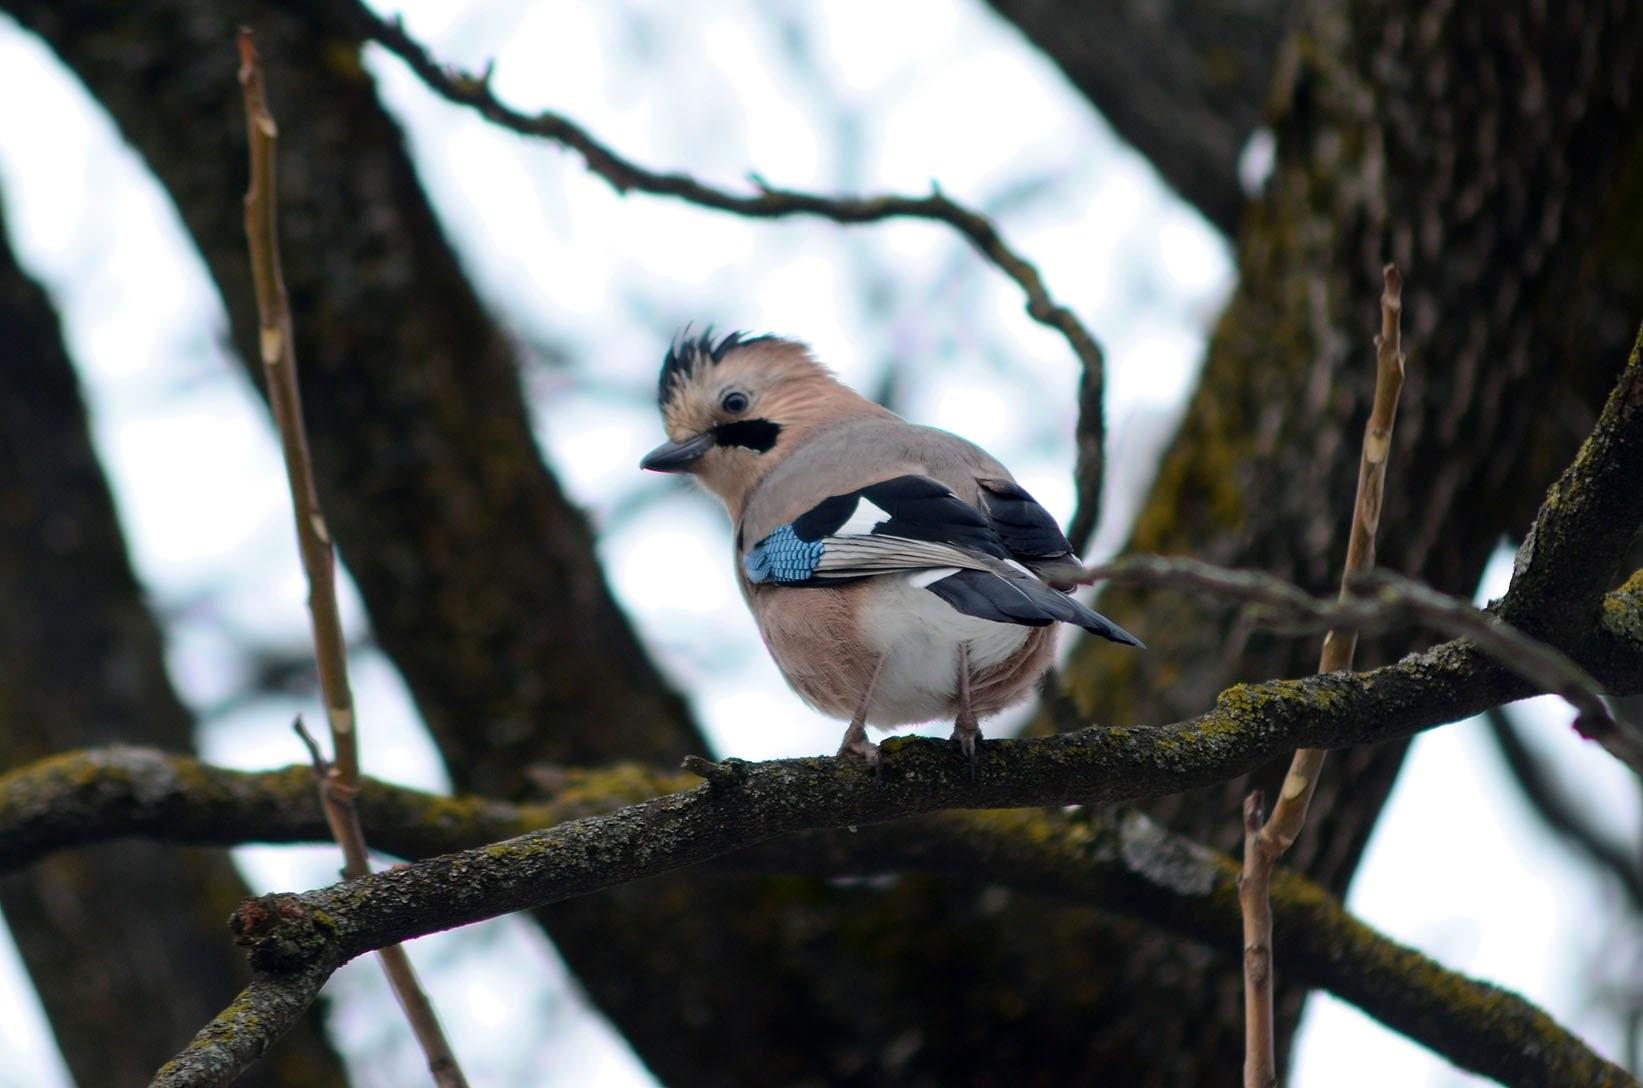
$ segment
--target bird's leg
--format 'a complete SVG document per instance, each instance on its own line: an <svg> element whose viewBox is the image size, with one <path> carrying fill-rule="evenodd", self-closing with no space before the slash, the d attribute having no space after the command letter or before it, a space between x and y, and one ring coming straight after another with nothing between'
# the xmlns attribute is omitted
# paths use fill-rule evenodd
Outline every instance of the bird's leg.
<svg viewBox="0 0 1643 1088"><path fill-rule="evenodd" d="M872 695L887 655L880 656L874 667L856 710L848 726L838 753L839 758L850 754L863 759L877 771L879 759L878 747L868 739L866 731L866 720Z"/></svg>
<svg viewBox="0 0 1643 1088"><path fill-rule="evenodd" d="M968 642L960 641L958 647L958 710L951 739L957 743L969 761L971 777L975 778L976 764L976 743L981 735L979 723L972 707L971 677L969 665Z"/></svg>

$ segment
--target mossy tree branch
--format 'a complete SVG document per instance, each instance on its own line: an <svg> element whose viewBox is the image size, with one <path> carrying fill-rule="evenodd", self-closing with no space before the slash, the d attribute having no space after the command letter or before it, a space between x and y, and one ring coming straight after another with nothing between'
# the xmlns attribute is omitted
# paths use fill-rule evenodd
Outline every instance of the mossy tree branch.
<svg viewBox="0 0 1643 1088"><path fill-rule="evenodd" d="M314 1000L333 971L316 963L303 969L284 973L255 972L245 988L184 1050L156 1071L150 1088L231 1084L246 1067L259 1060L273 1040L299 1019Z"/></svg>
<svg viewBox="0 0 1643 1088"><path fill-rule="evenodd" d="M1236 862L1153 825L1140 813L1072 816L1022 809L984 813L956 811L851 831L804 832L724 857L717 867L742 872L833 877L921 871L1038 894L1126 915L1215 946L1237 940ZM1626 1084L1624 1076L1543 1012L1514 994L1459 974L1371 930L1314 883L1282 871L1273 877L1273 907L1296 978L1328 990L1464 1068L1515 1084ZM0 867L13 868L54 849L133 834L192 844L325 841L328 828L305 766L262 772L233 771L149 749L115 747L64 753L0 777ZM358 804L389 831L377 842L402 858L419 858L453 851L689 785L689 777L625 765L571 773L551 800L523 806L476 797L445 797L365 779ZM313 998L326 972L265 973L164 1076L200 1084L229 1071L250 1017L274 1015Z"/></svg>
<svg viewBox="0 0 1643 1088"><path fill-rule="evenodd" d="M274 841L305 841L324 832L325 819L305 767L257 773L226 770L148 749L118 746L59 754L0 776L0 873L26 865L55 850L122 836L144 836L197 845L233 845L268 836ZM1190 737L1198 760L1272 708L1289 707L1281 715L1288 730L1317 729L1322 743L1345 744L1405 735L1421 725L1362 734L1349 729L1321 737L1329 722L1306 715L1339 706L1328 689L1332 680L1362 696L1372 689L1392 703L1421 699L1422 685L1444 680L1476 685L1483 696L1502 701L1562 686L1558 673L1526 667L1497 646L1489 653L1460 638L1375 672L1237 686L1224 693L1215 711L1191 722L1161 728L1096 730L1060 735L1056 744L1077 749L1077 735L1137 746L1124 758L1137 763L1149 759L1193 779L1223 771L1190 768L1180 743ZM733 787L756 765L734 760L716 763L691 757L692 777L628 764L565 774L548 802L515 804L472 797L438 798L363 779L359 807L374 828L377 847L400 857L421 857L490 842L608 808L613 800L634 803L687 787L699 776ZM1240 600L1271 610L1265 619L1292 631L1347 622L1378 631L1390 620L1444 622L1452 599L1402 594L1336 602L1317 599L1261 572L1228 570L1189 560L1134 556L1091 571L1100 578L1170 587ZM1601 626L1582 645L1596 661L1597 680L1612 694L1643 689L1643 569L1604 598ZM1448 699L1425 724L1470 713L1468 701ZM988 742L983 751L1003 756L1024 742ZM1445 601L1444 609L1433 611L1432 599ZM889 741L892 750L915 741ZM1375 713L1368 706L1342 712Z"/></svg>
<svg viewBox="0 0 1643 1088"><path fill-rule="evenodd" d="M280 894L249 900L235 916L236 934L258 972L274 976L333 969L374 948L713 860L792 832L872 824L947 809L1019 808L1074 803L1097 805L1153 797L1232 777L1287 749L1375 743L1456 719L1534 692L1526 682L1464 643L1451 643L1364 674L1332 674L1230 688L1209 714L1163 727L1093 728L1052 737L988 742L977 774L944 743L919 737L886 742L878 777L853 763L828 758L713 764L713 780L684 791L300 895ZM291 1020L274 1009L258 1023L271 1041ZM1605 678L1616 692L1643 688L1643 666L1629 676ZM221 1035L225 1024L215 1020L196 1041L202 1046ZM226 1084L218 1079L172 1080L166 1084ZM239 1002L223 1015L244 1018Z"/></svg>
<svg viewBox="0 0 1643 1088"><path fill-rule="evenodd" d="M947 812L900 824L795 836L726 859L727 866L835 877L915 870L1061 898L1130 917L1213 946L1233 947L1241 940L1237 861L1160 827L1138 811L1066 818L1033 809L995 813ZM1327 990L1462 1068L1512 1085L1628 1085L1636 1082L1516 993L1459 974L1375 931L1346 911L1325 889L1299 875L1277 870L1270 886L1273 921L1284 936L1287 972L1300 982Z"/></svg>
<svg viewBox="0 0 1643 1088"><path fill-rule="evenodd" d="M1336 674L1234 687L1209 714L1162 727L1094 728L1054 737L995 741L987 746L974 780L948 744L916 736L886 743L879 776L850 762L823 757L736 764L734 776L605 814L590 816L473 851L465 851L297 896L262 897L264 902L301 903L302 927L325 915L323 947L346 960L376 947L694 865L793 831L871 824L939 810L1108 804L1153 797L1232 777L1286 749L1307 745L1335 748L1402 737L1535 692L1524 681L1463 643L1450 643L1364 674ZM320 954L318 947L292 957L283 908L273 926L250 926L242 936L255 965L287 969ZM1612 690L1629 694L1643 686L1635 676L1611 679Z"/></svg>

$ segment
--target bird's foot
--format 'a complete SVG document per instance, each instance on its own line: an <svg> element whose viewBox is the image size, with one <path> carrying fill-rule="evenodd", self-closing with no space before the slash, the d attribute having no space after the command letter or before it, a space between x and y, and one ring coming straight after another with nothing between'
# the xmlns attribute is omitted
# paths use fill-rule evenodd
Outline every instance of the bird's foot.
<svg viewBox="0 0 1643 1088"><path fill-rule="evenodd" d="M968 761L970 777L973 781L976 777L977 759L977 741L982 737L978 720L972 715L961 714L955 721L950 740L957 745Z"/></svg>
<svg viewBox="0 0 1643 1088"><path fill-rule="evenodd" d="M876 778L882 778L879 747L868 739L864 722L851 721L837 754L838 758L855 758L864 761L874 772Z"/></svg>

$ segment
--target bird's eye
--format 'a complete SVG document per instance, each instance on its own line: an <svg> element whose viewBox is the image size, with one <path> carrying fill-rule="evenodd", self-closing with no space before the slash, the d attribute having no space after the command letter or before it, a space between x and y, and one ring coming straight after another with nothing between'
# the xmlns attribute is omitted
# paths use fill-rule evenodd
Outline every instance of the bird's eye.
<svg viewBox="0 0 1643 1088"><path fill-rule="evenodd" d="M721 408L726 412L732 414L738 414L746 410L749 405L749 399L746 394L738 391L732 391L725 394L721 400Z"/></svg>

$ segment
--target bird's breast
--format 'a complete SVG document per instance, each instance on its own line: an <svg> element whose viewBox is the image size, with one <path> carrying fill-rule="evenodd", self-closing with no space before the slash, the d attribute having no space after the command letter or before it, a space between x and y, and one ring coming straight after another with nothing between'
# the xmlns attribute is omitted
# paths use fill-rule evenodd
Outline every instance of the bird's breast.
<svg viewBox="0 0 1643 1088"><path fill-rule="evenodd" d="M752 607L767 646L786 679L807 702L826 713L846 719L854 714L880 657L884 662L874 686L867 721L885 728L950 717L957 713L959 646L967 643L974 711L979 715L991 714L1025 698L1052 660L1055 628L998 623L964 615L914 581L919 576L897 574L866 579L838 587L755 587L751 594Z"/></svg>

